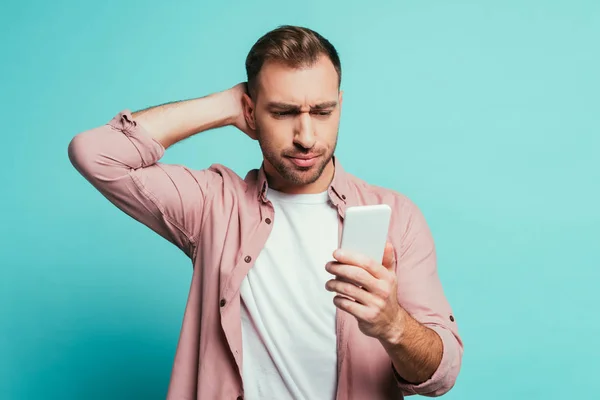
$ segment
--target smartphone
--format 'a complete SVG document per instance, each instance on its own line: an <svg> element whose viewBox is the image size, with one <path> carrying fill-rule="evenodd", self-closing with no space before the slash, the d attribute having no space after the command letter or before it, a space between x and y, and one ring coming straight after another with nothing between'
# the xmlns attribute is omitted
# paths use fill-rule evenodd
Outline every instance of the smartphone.
<svg viewBox="0 0 600 400"><path fill-rule="evenodd" d="M358 206L348 207L345 212L342 231L342 236L340 248L357 252L381 263L383 259L391 217L391 207L385 204L380 205Z"/></svg>

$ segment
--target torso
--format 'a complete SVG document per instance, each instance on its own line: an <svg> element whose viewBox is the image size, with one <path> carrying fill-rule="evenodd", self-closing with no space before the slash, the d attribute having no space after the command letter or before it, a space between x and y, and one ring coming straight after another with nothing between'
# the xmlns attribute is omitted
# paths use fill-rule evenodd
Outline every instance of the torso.
<svg viewBox="0 0 600 400"><path fill-rule="evenodd" d="M274 208L274 217L272 230L264 248L241 285L241 304L243 352L243 373L245 398L249 400L258 399L335 399L337 357L336 352L335 307L332 301L334 295L325 289L325 282L332 278L325 270L325 264L332 260L332 254L338 244L338 212L328 201L327 193L308 195L288 195L270 190L267 195Z"/></svg>

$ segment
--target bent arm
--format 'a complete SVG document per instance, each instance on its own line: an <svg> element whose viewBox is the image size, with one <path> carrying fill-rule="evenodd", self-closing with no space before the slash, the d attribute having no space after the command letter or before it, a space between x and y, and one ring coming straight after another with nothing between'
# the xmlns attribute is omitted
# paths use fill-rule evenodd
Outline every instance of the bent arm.
<svg viewBox="0 0 600 400"><path fill-rule="evenodd" d="M71 162L80 174L87 180L106 198L129 216L149 227L184 251L188 256L192 257L196 238L199 233L206 199L222 182L221 176L210 170L193 171L183 166L158 163L168 146L195 133L228 124L236 111L227 91L203 98L155 107L132 114L129 110L124 110L106 124L80 133L69 142L68 153Z"/></svg>
<svg viewBox="0 0 600 400"><path fill-rule="evenodd" d="M404 309L400 309L401 315L399 324L400 328L398 335L381 342L384 347L391 358L395 373L402 381L416 385L426 382L432 376L439 367L442 359L443 351L443 344L441 338L436 332L415 320Z"/></svg>
<svg viewBox="0 0 600 400"><path fill-rule="evenodd" d="M453 313L445 294L438 274L435 248L432 236L424 217L418 208L408 200L402 213L408 216L401 247L398 253L397 275L398 283L398 299L400 304L409 315L406 319L406 330L395 346L388 347L398 384L405 394L417 394L430 397L435 397L445 394L454 386L461 367L463 351L463 345Z"/></svg>
<svg viewBox="0 0 600 400"><path fill-rule="evenodd" d="M241 113L241 99L239 99L239 86L232 89L216 93L200 98L166 104L145 109L133 113L133 117L138 123L146 128L149 135L166 149L172 145L193 135L211 129L233 124Z"/></svg>

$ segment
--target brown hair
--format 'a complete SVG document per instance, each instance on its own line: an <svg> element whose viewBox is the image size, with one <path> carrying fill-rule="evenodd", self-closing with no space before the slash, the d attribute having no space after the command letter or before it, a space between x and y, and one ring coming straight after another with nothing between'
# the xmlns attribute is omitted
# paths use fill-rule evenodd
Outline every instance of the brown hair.
<svg viewBox="0 0 600 400"><path fill-rule="evenodd" d="M341 63L335 47L326 39L318 33L308 28L288 25L283 25L263 35L252 47L245 61L249 92L253 98L256 93L256 79L264 63L268 60L280 62L292 68L297 68L314 65L322 54L331 60L338 75L338 85L341 85Z"/></svg>

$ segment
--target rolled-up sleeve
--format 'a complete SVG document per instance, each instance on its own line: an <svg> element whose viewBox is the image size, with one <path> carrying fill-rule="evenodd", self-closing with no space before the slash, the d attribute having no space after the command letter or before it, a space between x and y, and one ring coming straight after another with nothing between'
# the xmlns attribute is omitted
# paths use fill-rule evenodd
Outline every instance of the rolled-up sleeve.
<svg viewBox="0 0 600 400"><path fill-rule="evenodd" d="M434 397L447 393L454 385L461 367L463 351L463 343L459 334L455 316L446 297L438 274L435 248L433 239L429 228L422 213L411 201L407 200L403 208L405 219L403 223L403 234L401 246L396 250L397 256L398 298L402 307L415 319L438 334L443 344L443 352L441 362L434 374L425 382L418 384L412 384L407 382L394 370L398 385L406 395L417 394L425 396Z"/></svg>
<svg viewBox="0 0 600 400"><path fill-rule="evenodd" d="M124 110L106 124L77 134L70 142L68 148L69 159L78 172L112 203L131 217L147 226L177 246L189 256L192 257L195 240L199 232L205 200L210 189L222 182L219 175L210 170L193 171L183 166L159 163L165 151L164 147L147 132L144 127L134 120L129 110Z"/></svg>

